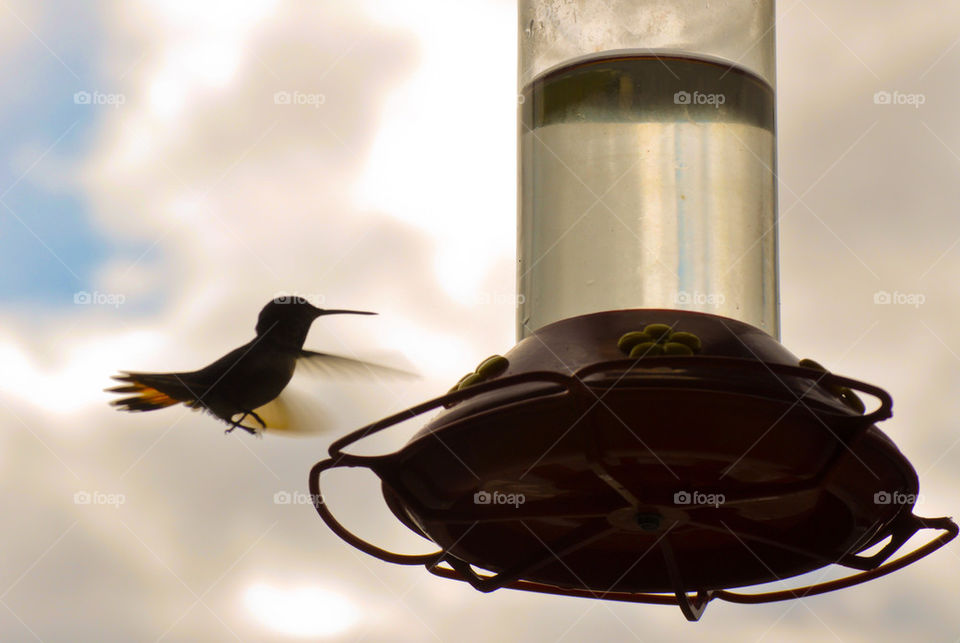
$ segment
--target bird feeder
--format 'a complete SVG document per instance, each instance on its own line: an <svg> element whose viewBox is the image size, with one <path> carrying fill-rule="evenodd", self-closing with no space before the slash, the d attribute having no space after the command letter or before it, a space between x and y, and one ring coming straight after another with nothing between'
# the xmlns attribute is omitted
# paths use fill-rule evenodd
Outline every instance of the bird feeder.
<svg viewBox="0 0 960 643"><path fill-rule="evenodd" d="M787 600L856 585L906 566L953 540L959 529L949 518L921 518L912 512L920 488L915 469L876 424L891 416L892 398L879 387L829 372L813 360L797 358L778 342L774 16L773 0L734 0L726 3L574 0L520 0L518 345L481 363L446 394L358 430L331 444L329 458L312 467L309 483L318 513L346 543L390 563L423 565L437 576L463 581L484 592L505 588L598 599L678 605L689 620L697 620L712 598L747 604ZM404 555L362 540L339 523L321 497L321 473L339 467L367 467L381 479L384 500L400 522L439 547L432 555ZM435 409L442 410L399 451L385 456L357 456L344 451L363 438ZM844 578L796 589L759 593L730 590L789 578L832 564L856 570ZM942 531L908 554L893 555L920 530Z"/></svg>

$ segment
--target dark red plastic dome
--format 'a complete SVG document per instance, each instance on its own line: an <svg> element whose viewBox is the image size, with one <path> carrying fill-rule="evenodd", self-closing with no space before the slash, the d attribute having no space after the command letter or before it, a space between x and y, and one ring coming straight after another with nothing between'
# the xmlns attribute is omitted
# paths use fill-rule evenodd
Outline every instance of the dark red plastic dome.
<svg viewBox="0 0 960 643"><path fill-rule="evenodd" d="M693 621L712 597L749 603L792 598L792 591L744 596L725 590L780 580L836 563L864 573L796 593L827 591L867 580L914 561L953 539L958 529L949 519L922 519L911 513L919 484L913 467L875 423L890 417L892 401L884 390L805 365L768 334L741 322L708 314L670 310L623 310L586 315L547 325L507 352L504 372L361 429L331 445L330 458L314 467L309 481L321 516L345 541L390 562L425 564L435 574L467 581L484 592L502 587L619 600L678 604ZM437 554L416 557L393 554L356 538L337 523L321 499L319 481L322 470L345 466L366 466L381 478L384 496L393 513L406 525L441 548ZM398 452L380 458L345 455L342 449L365 436L442 405L447 407ZM664 347L674 338L696 347L682 355L625 355L620 337L647 328ZM908 538L921 528L944 529L945 533L915 552L880 567ZM864 413L854 390L876 399L873 410ZM857 555L889 537L890 541L873 556Z"/></svg>

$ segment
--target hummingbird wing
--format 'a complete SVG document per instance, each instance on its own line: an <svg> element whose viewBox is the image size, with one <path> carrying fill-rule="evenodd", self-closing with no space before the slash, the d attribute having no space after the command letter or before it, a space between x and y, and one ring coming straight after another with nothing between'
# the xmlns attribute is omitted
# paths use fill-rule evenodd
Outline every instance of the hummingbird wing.
<svg viewBox="0 0 960 643"><path fill-rule="evenodd" d="M334 422L316 401L306 396L304 392L287 387L277 398L254 410L267 426L262 431L269 434L285 437L311 437L330 432Z"/></svg>
<svg viewBox="0 0 960 643"><path fill-rule="evenodd" d="M262 432L278 436L297 438L329 433L335 424L335 419L318 406L315 399L293 386L287 386L275 399L254 410L266 425ZM371 377L409 378L418 376L405 370L342 356L301 349L296 358L297 369L302 368L314 375L331 378L350 378Z"/></svg>
<svg viewBox="0 0 960 643"><path fill-rule="evenodd" d="M406 370L342 356L312 351L304 349L300 351L297 363L323 375L345 377L369 376L410 379L419 377L418 375Z"/></svg>

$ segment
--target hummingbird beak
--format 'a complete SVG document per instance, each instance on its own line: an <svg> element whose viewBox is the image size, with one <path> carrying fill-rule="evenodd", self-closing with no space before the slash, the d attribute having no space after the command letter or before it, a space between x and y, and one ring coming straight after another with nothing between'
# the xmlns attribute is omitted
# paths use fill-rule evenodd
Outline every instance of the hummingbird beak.
<svg viewBox="0 0 960 643"><path fill-rule="evenodd" d="M316 317L327 315L338 314L345 314L368 315L375 315L378 313L372 312L360 311L336 309L316 309L315 313Z"/></svg>

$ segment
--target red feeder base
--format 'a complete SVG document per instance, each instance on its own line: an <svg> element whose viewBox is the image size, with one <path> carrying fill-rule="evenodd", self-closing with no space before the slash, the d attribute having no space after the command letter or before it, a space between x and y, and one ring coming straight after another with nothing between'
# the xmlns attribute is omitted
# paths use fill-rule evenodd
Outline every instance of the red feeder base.
<svg viewBox="0 0 960 643"><path fill-rule="evenodd" d="M425 564L433 574L465 581L483 592L505 587L565 595L679 605L688 619L695 621L712 598L744 603L783 600L847 587L886 574L925 556L955 538L958 528L949 518L925 519L911 513L919 489L915 471L889 438L873 425L891 415L892 398L882 389L804 365L768 334L741 322L708 314L669 310L621 310L570 318L542 328L507 353L508 367L497 376L430 401L359 430L332 444L329 458L311 470L310 485L319 515L342 538L367 553L397 564ZM386 503L403 523L441 548L436 554L411 556L392 553L358 539L335 520L320 496L319 475L328 468L368 466L381 479ZM342 449L368 435L440 406L448 407L397 453L372 458L345 454ZM836 563L862 571L843 579L800 589L760 594L737 594L727 589L780 580ZM909 554L883 565L914 533L928 527L946 532ZM623 335L646 328L649 336L634 336L634 358L625 357ZM853 390L875 397L880 405L865 414ZM889 537L889 542L872 556L858 554Z"/></svg>

